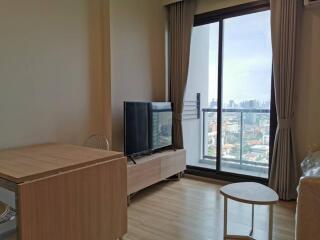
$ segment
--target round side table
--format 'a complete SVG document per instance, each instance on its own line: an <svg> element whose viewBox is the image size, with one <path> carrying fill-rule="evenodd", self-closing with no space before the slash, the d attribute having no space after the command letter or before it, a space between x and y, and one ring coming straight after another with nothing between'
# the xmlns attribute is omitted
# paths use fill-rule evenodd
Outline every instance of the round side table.
<svg viewBox="0 0 320 240"><path fill-rule="evenodd" d="M250 182L244 182L242 183L238 183L230 184L225 186L220 189L221 194L224 196L224 240L231 239L249 239L254 240L253 236L254 226L254 205L268 205L269 207L269 240L272 240L273 224L273 205L279 201L279 197L277 193L270 188L264 185L258 183ZM228 235L227 223L228 223L227 215L228 211L228 199L231 199L235 201L253 205L252 206L252 210L251 231L248 236L232 235Z"/></svg>

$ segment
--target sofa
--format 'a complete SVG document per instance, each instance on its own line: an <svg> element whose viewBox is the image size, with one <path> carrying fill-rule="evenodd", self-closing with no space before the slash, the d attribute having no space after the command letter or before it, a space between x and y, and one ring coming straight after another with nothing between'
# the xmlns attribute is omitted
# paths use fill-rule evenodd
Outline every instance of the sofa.
<svg viewBox="0 0 320 240"><path fill-rule="evenodd" d="M300 180L298 188L297 210L296 215L296 240L313 240L320 239L320 151L310 154L302 163L303 176Z"/></svg>

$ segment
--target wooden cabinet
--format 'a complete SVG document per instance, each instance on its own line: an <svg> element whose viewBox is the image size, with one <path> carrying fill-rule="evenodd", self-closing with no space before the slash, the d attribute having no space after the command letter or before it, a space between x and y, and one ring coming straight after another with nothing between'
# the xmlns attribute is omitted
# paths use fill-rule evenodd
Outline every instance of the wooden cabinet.
<svg viewBox="0 0 320 240"><path fill-rule="evenodd" d="M128 185L127 190L129 195L156 183L176 174L180 173L186 169L186 154L185 150L179 150L173 151L166 151L147 156L141 158L136 160L136 164L128 163Z"/></svg>
<svg viewBox="0 0 320 240"><path fill-rule="evenodd" d="M108 239L112 240L122 237L127 231L127 159L119 153L68 145L49 144L0 152L0 179L3 186L16 192L17 210L17 240L85 240L89 239L102 240Z"/></svg>

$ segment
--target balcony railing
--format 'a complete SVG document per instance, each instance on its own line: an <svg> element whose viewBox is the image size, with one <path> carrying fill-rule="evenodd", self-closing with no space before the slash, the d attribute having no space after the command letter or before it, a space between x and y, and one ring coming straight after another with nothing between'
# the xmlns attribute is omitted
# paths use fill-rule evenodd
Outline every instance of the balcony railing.
<svg viewBox="0 0 320 240"><path fill-rule="evenodd" d="M242 169L250 171L254 171L267 174L269 163L269 141L270 119L270 109L236 109L226 108L222 110L221 139L221 158L222 166L231 168ZM217 109L211 108L202 108L203 118L203 157L201 161L208 164L214 164L216 160L217 129Z"/></svg>

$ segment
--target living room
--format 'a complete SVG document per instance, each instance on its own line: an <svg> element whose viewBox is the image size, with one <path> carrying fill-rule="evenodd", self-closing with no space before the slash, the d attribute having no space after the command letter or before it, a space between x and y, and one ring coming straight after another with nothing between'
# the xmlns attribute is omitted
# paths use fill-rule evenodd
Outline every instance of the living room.
<svg viewBox="0 0 320 240"><path fill-rule="evenodd" d="M318 198L319 180L313 177L299 177L319 174L320 122L319 100L320 12L319 1L311 0L179 0L65 0L49 1L32 0L28 1L5 1L1 3L0 74L0 133L0 203L0 239L36 240L41 239L226 239L248 239L317 239L318 231L315 222L319 222ZM151 106L156 102L171 103L172 119L171 142L162 149L148 146L141 150L139 146L130 153L125 141L138 142L143 138L141 128L148 126L138 117L134 128L130 127L134 117L126 118L124 103L144 102ZM73 173L92 169L101 177L95 178L88 173L88 182L102 191L71 184ZM53 178L59 180L50 193L47 180ZM56 193L69 198L65 207ZM103 166L110 172L110 176L99 175ZM81 196L88 200L76 201L73 196ZM61 210L70 209L73 214L65 215ZM94 149L104 144L108 151ZM32 195L23 195L30 189ZM43 211L44 207L56 211ZM87 196L97 193L97 198ZM54 143L60 146L43 145ZM102 179L109 183L103 186Z"/></svg>

